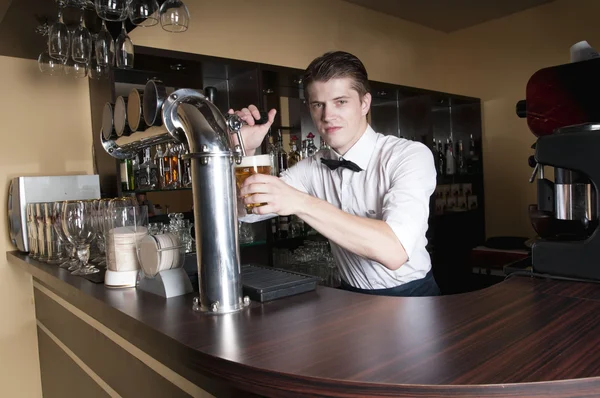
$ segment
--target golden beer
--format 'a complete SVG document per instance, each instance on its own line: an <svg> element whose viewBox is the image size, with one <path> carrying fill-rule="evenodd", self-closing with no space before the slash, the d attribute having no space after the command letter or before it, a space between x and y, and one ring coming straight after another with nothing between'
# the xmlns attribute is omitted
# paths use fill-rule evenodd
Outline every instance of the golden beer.
<svg viewBox="0 0 600 398"><path fill-rule="evenodd" d="M235 167L235 174L237 187L239 191L245 180L253 174L262 174L271 175L272 166L271 161L271 156L267 154L263 155L259 155L243 157L241 163ZM248 213L252 213L252 208L265 205L268 203L261 203L259 204L246 204L245 206Z"/></svg>

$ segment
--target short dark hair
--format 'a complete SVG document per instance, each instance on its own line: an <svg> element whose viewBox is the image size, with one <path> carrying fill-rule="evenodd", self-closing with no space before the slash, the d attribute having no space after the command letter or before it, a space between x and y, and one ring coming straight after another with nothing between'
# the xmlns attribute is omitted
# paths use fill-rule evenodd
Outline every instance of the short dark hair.
<svg viewBox="0 0 600 398"><path fill-rule="evenodd" d="M330 51L317 58L312 61L305 71L303 78L304 90L305 97L308 101L308 87L312 82L317 81L328 82L330 79L347 77L353 79L352 88L357 91L361 100L364 95L370 92L370 88L367 71L362 62L355 56L347 52L339 51Z"/></svg>

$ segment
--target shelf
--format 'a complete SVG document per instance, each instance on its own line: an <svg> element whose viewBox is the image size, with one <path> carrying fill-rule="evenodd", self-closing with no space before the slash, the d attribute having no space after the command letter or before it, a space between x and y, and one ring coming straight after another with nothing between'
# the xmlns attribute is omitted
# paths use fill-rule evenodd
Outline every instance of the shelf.
<svg viewBox="0 0 600 398"><path fill-rule="evenodd" d="M134 194L141 193L160 192L164 192L185 191L191 191L193 187L182 187L184 188L168 189L156 189L142 190L144 189L129 191L123 191L123 194Z"/></svg>
<svg viewBox="0 0 600 398"><path fill-rule="evenodd" d="M468 183L483 178L483 173L465 173L467 174L443 175L438 174L437 178L437 182L439 185L443 185L455 183Z"/></svg>

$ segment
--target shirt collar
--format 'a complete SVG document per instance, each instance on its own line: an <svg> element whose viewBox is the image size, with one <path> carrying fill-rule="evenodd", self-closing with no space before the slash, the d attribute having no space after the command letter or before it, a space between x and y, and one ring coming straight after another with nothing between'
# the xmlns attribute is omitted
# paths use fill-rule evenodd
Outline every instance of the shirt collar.
<svg viewBox="0 0 600 398"><path fill-rule="evenodd" d="M355 163L364 170L366 170L372 154L373 153L377 137L376 133L369 124L367 128L358 141L348 150L344 156L340 155L337 151L330 149L330 158L339 160L343 158L343 159L351 161Z"/></svg>

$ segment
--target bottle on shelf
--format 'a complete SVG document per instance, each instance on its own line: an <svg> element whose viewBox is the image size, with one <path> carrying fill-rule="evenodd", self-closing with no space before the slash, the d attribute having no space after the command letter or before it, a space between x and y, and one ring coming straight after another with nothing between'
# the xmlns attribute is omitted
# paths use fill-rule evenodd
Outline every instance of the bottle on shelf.
<svg viewBox="0 0 600 398"><path fill-rule="evenodd" d="M472 134L470 135L469 152L469 156L468 160L467 169L468 173L475 173L479 172L480 155L478 146L477 146Z"/></svg>
<svg viewBox="0 0 600 398"><path fill-rule="evenodd" d="M163 189L167 189L171 187L172 179L170 157L171 159L171 153L172 143L167 143L165 151L163 155L163 161L164 165L163 170L164 174L163 175Z"/></svg>
<svg viewBox="0 0 600 398"><path fill-rule="evenodd" d="M453 144L451 138L447 139L446 160L446 174L449 175L454 175L456 170L455 160L453 150Z"/></svg>
<svg viewBox="0 0 600 398"><path fill-rule="evenodd" d="M431 148L434 160L434 165L436 169L436 170L439 174L439 158L437 145L436 140L437 139L433 138L433 143Z"/></svg>
<svg viewBox="0 0 600 398"><path fill-rule="evenodd" d="M314 155L318 150L313 141L315 136L310 132L307 137L306 152L306 157L310 157Z"/></svg>
<svg viewBox="0 0 600 398"><path fill-rule="evenodd" d="M326 149L330 149L329 145L324 141L322 137L318 137L320 138L320 147L319 149L321 150Z"/></svg>
<svg viewBox="0 0 600 398"><path fill-rule="evenodd" d="M300 154L300 158L301 160L306 158L307 156L307 140L305 139L306 140L302 140Z"/></svg>
<svg viewBox="0 0 600 398"><path fill-rule="evenodd" d="M298 138L294 135L291 137L290 148L290 152L288 155L288 168L292 167L301 160L301 156L297 148L297 142Z"/></svg>
<svg viewBox="0 0 600 398"><path fill-rule="evenodd" d="M280 175L279 168L277 152L277 148L275 144L274 143L273 137L269 132L268 136L267 153L268 153L270 157L271 169L271 175L278 176Z"/></svg>
<svg viewBox="0 0 600 398"><path fill-rule="evenodd" d="M134 189L140 189L140 188L145 182L142 175L141 176L140 161L140 152L137 152L133 160L133 164L132 169L133 167L134 183Z"/></svg>
<svg viewBox="0 0 600 398"><path fill-rule="evenodd" d="M164 155L162 145L157 145L155 151L154 162L157 167L158 179L158 187L162 189L166 185L164 180L165 174L165 168Z"/></svg>
<svg viewBox="0 0 600 398"><path fill-rule="evenodd" d="M284 148L283 143L282 137L281 130L278 130L277 135L277 145L276 145L278 176L280 176L288 167L288 156Z"/></svg>
<svg viewBox="0 0 600 398"><path fill-rule="evenodd" d="M135 188L134 182L133 165L132 159L122 159L120 162L120 169L121 185L122 191L133 191Z"/></svg>
<svg viewBox="0 0 600 398"><path fill-rule="evenodd" d="M458 173L460 174L464 174L466 173L466 169L465 165L463 147L463 142L462 140L458 140L457 147L457 163Z"/></svg>
<svg viewBox="0 0 600 398"><path fill-rule="evenodd" d="M438 155L438 171L439 175L445 175L446 171L446 158L445 153L441 139L439 139L438 144L438 151L437 149Z"/></svg>

